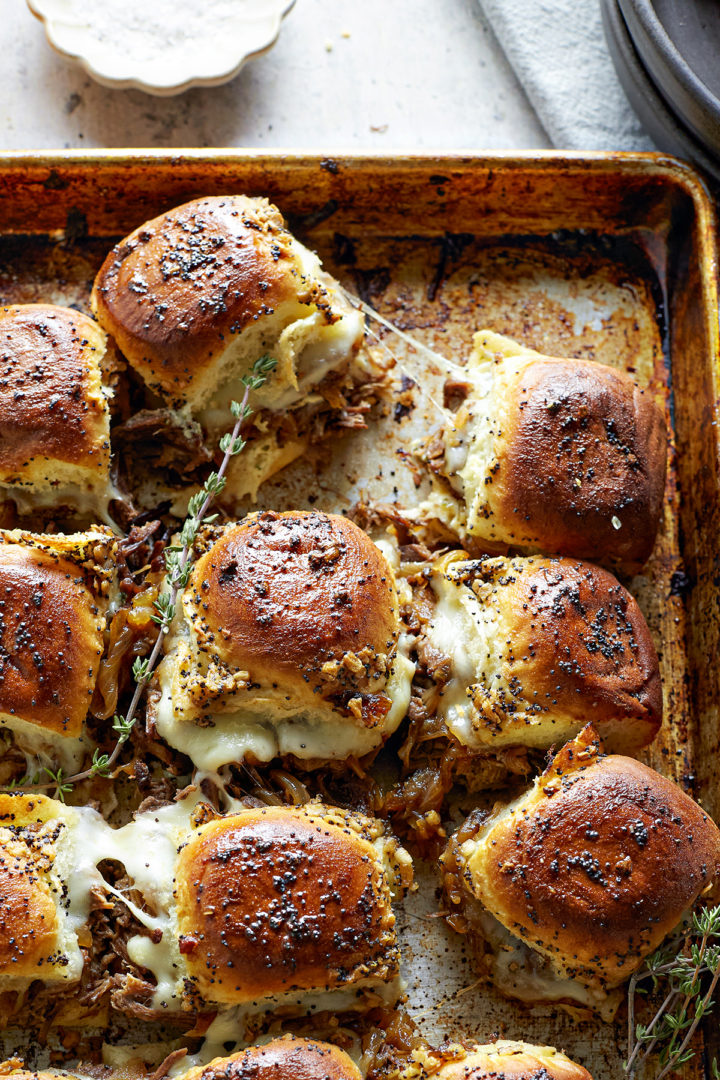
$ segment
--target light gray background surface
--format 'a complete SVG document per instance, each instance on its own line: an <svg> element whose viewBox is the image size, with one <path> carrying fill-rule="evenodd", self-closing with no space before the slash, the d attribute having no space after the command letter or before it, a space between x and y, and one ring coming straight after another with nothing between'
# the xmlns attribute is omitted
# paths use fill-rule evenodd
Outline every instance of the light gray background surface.
<svg viewBox="0 0 720 1080"><path fill-rule="evenodd" d="M91 147L253 147L393 149L540 148L551 145L478 7L477 0L298 0L285 21L278 42L269 53L248 63L235 80L219 88L193 90L166 100L134 91L105 90L49 48L42 27L21 0L0 0L0 149Z"/></svg>

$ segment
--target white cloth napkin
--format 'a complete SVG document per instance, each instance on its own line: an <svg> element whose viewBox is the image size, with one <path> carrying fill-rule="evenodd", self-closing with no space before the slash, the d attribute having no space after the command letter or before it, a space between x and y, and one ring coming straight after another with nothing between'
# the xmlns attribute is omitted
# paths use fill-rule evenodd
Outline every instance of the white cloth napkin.
<svg viewBox="0 0 720 1080"><path fill-rule="evenodd" d="M598 0L479 0L482 8L531 103L554 145L562 149L593 150L653 150L654 146L633 111L618 80L605 42Z"/></svg>

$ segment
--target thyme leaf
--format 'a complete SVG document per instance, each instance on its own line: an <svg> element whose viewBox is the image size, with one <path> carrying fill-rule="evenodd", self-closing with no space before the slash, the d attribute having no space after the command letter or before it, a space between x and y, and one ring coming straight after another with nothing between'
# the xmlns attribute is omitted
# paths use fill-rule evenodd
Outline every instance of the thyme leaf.
<svg viewBox="0 0 720 1080"><path fill-rule="evenodd" d="M720 905L713 907L704 907L694 913L688 927L654 953L630 980L628 991L628 1058L625 1064L625 1073L630 1077L654 1055L658 1058L660 1069L655 1080L662 1080L676 1068L691 1059L695 1052L691 1044L700 1023L715 1007L714 995L720 978ZM642 984L650 982L652 992L664 994L663 1000L647 1024L636 1020L637 997L646 993ZM712 1064L712 1077L720 1078L719 1064L715 1060Z"/></svg>

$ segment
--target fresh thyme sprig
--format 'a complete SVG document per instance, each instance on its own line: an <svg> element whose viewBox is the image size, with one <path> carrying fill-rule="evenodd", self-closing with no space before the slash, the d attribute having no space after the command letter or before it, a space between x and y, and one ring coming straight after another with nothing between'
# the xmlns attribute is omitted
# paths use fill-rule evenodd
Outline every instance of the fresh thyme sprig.
<svg viewBox="0 0 720 1080"><path fill-rule="evenodd" d="M136 686L125 717L115 715L112 727L118 738L110 754L95 750L91 764L87 769L67 777L60 768L56 772L44 766L38 774L7 785L5 790L26 791L54 790L55 797L63 800L77 782L97 776L110 777L123 746L129 738L137 719L137 708L163 651L164 641L175 615L178 594L187 586L192 566L191 554L200 526L215 521L215 516L207 516L211 506L226 484L226 473L231 459L241 453L246 444L241 435L243 425L253 411L249 405L249 393L260 388L278 362L267 353L256 361L250 374L242 377L244 392L241 402L232 401L230 408L235 422L233 429L221 437L219 445L223 458L218 470L209 475L200 491L191 497L188 504L188 513L176 543L165 548L166 587L154 602L154 613L151 617L159 627L158 636L148 657L135 659L132 670ZM48 782L39 783L43 774L50 778Z"/></svg>
<svg viewBox="0 0 720 1080"><path fill-rule="evenodd" d="M673 1070L693 1057L692 1040L701 1021L714 1007L714 994L720 979L720 905L694 912L689 928L652 955L644 968L631 977L628 992L628 1058L624 1071L630 1076L653 1055L657 1055L661 1068L654 1080L661 1080ZM647 993L641 985L649 981L654 992L666 993L661 1004L647 1025L636 1022L636 996ZM713 1077L720 1077L720 1069L716 1060L712 1065Z"/></svg>
<svg viewBox="0 0 720 1080"><path fill-rule="evenodd" d="M73 777L66 778L62 767L55 771L46 766L42 766L35 774L25 776L19 781L12 780L1 790L8 791L41 790L54 788L56 796L64 802L64 796L72 790L73 784ZM42 776L50 777L49 782L41 783Z"/></svg>

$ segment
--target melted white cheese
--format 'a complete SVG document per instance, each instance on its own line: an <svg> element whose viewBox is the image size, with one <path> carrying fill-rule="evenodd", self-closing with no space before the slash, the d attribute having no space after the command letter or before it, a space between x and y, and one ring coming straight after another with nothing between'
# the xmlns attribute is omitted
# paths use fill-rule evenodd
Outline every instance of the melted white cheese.
<svg viewBox="0 0 720 1080"><path fill-rule="evenodd" d="M174 904L175 868L178 850L191 828L190 821L192 811L203 798L198 788L183 799L154 811L137 815L133 821L115 832L113 840L114 857L123 863L134 884L154 914L142 911L125 898L121 897L138 920L150 930L162 932L158 943L143 935L136 935L128 941L128 955L132 961L152 973L158 985L153 1000L153 1008L179 1009L185 968L179 949L179 935Z"/></svg>
<svg viewBox="0 0 720 1080"><path fill-rule="evenodd" d="M507 688L500 676L498 643L502 632L499 613L491 598L482 604L471 587L454 578L452 568L448 573L436 575L432 580L436 603L432 619L426 632L431 645L452 660L451 678L445 686L439 699L438 710L448 728L461 744L472 749L482 749L491 744L500 745L503 735L481 723L468 690L475 683L498 689Z"/></svg>
<svg viewBox="0 0 720 1080"><path fill-rule="evenodd" d="M185 1059L171 1075L180 1076L190 1067L203 1066L213 1059L242 1049L249 1041L256 1042L248 1026L253 1019L272 1010L286 1009L290 1014L308 1016L326 1011L333 1015L353 1010L366 1011L375 1007L392 1008L405 991L405 982L399 977L385 984L360 981L343 989L330 991L301 993L295 992L264 998L261 1002L256 1002L243 1006L232 1006L221 1009L209 1027L204 1040L197 1053Z"/></svg>
<svg viewBox="0 0 720 1080"><path fill-rule="evenodd" d="M479 472L485 476L494 458L495 424L492 414L495 378L493 364L484 363L474 354L467 367L467 377L472 389L466 402L458 411L456 424L447 424L442 436L445 447L445 465L444 472L454 488L467 497L469 487L475 494Z"/></svg>
<svg viewBox="0 0 720 1080"><path fill-rule="evenodd" d="M273 390L272 376L268 381L267 390L252 395L258 406L276 411L285 410L307 403L307 394L331 372L346 363L362 334L362 326L354 314L346 315L329 326L321 314L315 312L303 318L296 320L284 329L275 343L269 345L268 350L279 362L278 367L285 372L292 372L291 383L281 390ZM207 405L197 413L198 419L205 429L211 431L224 430L229 426L230 401L242 399L245 389L239 374L223 381L222 387L216 391ZM237 351L241 351L241 341Z"/></svg>
<svg viewBox="0 0 720 1080"><path fill-rule="evenodd" d="M241 761L249 757L264 763L278 756L293 755L300 759L342 760L354 755L360 757L376 748L383 738L394 732L405 715L409 704L414 665L407 657L409 642L403 635L386 685L382 688L393 703L380 728L367 728L353 718L334 711L329 705L312 713L307 709L302 710L281 691L248 699L243 708L232 712L218 712L212 726L201 727L192 720L176 717L172 699L173 666L170 658L161 664L158 672L161 694L155 717L157 731L170 745L188 755L197 767L212 773L227 764Z"/></svg>
<svg viewBox="0 0 720 1080"><path fill-rule="evenodd" d="M66 775L73 773L80 767L91 744L85 733L76 738L57 733L13 715L0 713L0 727L12 732L13 741L25 756L27 775L34 775L46 766L55 770L60 766Z"/></svg>
<svg viewBox="0 0 720 1080"><path fill-rule="evenodd" d="M119 533L118 524L109 516L109 502L114 501L126 501L121 493L109 480L92 491L73 484L66 484L43 488L33 485L12 484L0 482L0 495L14 502L20 515L30 515L42 510L54 510L60 507L70 507L81 519L97 521Z"/></svg>
<svg viewBox="0 0 720 1080"><path fill-rule="evenodd" d="M80 978L83 961L78 945L78 933L87 921L90 904L90 895L92 887L103 888L103 879L96 865L108 856L113 830L96 811L86 807L79 808L63 806L61 814L66 822L66 829L61 836L53 866L53 873L61 884L59 910L63 910L66 939L74 943L72 969L74 974L68 977Z"/></svg>
<svg viewBox="0 0 720 1080"><path fill-rule="evenodd" d="M493 950L493 980L500 990L509 996L518 998L527 1004L555 1001L573 1002L597 1012L608 1022L612 1020L618 1007L622 991L605 992L599 987L590 987L554 970L551 963L509 932L502 924L486 911L479 909L475 916L482 934Z"/></svg>
<svg viewBox="0 0 720 1080"><path fill-rule="evenodd" d="M487 331L480 331L474 337L474 347L465 370L465 377L471 388L467 398L441 432L445 451L442 472L460 504L447 492L434 492L418 509L420 517L436 517L460 536L479 536L491 541L496 537L492 504L489 500L497 461L497 441L501 437L509 382L534 354L508 339Z"/></svg>

